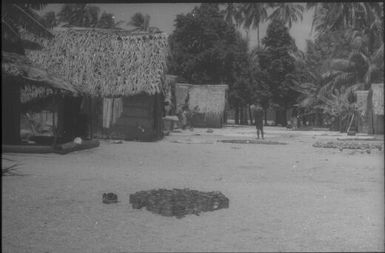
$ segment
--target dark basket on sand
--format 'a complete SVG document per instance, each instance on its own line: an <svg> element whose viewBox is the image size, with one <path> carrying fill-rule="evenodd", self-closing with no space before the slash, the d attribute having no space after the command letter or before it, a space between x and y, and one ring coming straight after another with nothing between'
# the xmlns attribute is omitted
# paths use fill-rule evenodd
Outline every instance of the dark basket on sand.
<svg viewBox="0 0 385 253"><path fill-rule="evenodd" d="M140 191L130 195L130 202L134 209L140 209L144 207L149 211L155 213L165 216L176 216L177 218L181 218L189 214L199 215L200 212L212 211L229 207L229 199L219 192L203 192L187 189L175 189L171 190L163 189L157 189L159 190Z"/></svg>

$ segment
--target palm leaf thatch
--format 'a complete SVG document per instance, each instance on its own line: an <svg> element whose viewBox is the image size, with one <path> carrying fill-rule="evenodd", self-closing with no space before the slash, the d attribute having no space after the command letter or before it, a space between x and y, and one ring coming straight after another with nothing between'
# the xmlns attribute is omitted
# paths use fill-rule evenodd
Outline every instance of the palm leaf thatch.
<svg viewBox="0 0 385 253"><path fill-rule="evenodd" d="M27 39L33 40L43 45L43 49L38 51L27 50L26 55L34 62L47 68L49 72L59 75L70 82L84 94L103 97L117 97L133 95L141 93L152 95L164 91L164 74L166 66L167 42L167 36L163 33L152 34L144 33L134 34L128 31L117 30L76 28L66 29L61 28L54 31L55 38L51 40L32 38L30 34L24 34Z"/></svg>
<svg viewBox="0 0 385 253"><path fill-rule="evenodd" d="M223 85L194 85L190 86L189 93L189 100L188 102L190 109L194 110L197 112L205 114L205 118L216 118L221 117L225 109L225 93L228 88L224 83Z"/></svg>
<svg viewBox="0 0 385 253"><path fill-rule="evenodd" d="M48 73L48 72L32 63L27 57L14 53L3 52L2 53L2 73L7 79L17 81L17 83L22 85L21 101L24 102L37 97L44 96L52 94L56 91L60 91L69 93L73 94L77 94L79 92L71 84L59 78L54 75Z"/></svg>
<svg viewBox="0 0 385 253"><path fill-rule="evenodd" d="M376 84L372 84L371 86L372 94L372 98L373 110L376 115L384 115L384 84L382 83L378 83Z"/></svg>

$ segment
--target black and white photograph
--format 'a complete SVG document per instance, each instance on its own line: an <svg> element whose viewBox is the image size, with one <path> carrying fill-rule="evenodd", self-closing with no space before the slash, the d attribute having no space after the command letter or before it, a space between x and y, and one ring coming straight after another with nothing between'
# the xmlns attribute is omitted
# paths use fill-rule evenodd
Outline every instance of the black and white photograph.
<svg viewBox="0 0 385 253"><path fill-rule="evenodd" d="M1 59L2 157L1 251L5 253L88 253L165 252L385 252L384 206L384 2L142 2L109 2L12 1L2 1L1 19L2 51Z"/></svg>

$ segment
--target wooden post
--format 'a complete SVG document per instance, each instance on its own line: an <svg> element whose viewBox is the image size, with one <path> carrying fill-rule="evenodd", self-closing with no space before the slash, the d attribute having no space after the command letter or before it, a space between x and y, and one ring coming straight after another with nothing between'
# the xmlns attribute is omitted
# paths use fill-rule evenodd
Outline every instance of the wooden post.
<svg viewBox="0 0 385 253"><path fill-rule="evenodd" d="M92 98L93 97L89 96L88 103L89 111L88 109L87 113L89 117L88 123L90 131L90 139L93 139L93 113Z"/></svg>

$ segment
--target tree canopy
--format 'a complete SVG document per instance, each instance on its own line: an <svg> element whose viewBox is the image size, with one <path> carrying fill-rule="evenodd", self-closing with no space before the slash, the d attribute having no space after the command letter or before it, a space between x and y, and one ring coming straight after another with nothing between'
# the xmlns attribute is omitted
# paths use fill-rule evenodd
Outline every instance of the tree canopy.
<svg viewBox="0 0 385 253"><path fill-rule="evenodd" d="M171 73L177 75L187 82L194 84L219 84L224 83L229 85L229 99L230 105L235 107L242 106L255 102L258 96L267 95L264 93L266 87L262 83L258 66L253 64L253 61L248 51L249 49L248 41L242 37L241 33L237 31L234 25L225 19L225 13L221 12L217 4L203 4L197 7L190 13L178 15L175 21L175 31L171 34L169 43L170 47L169 70Z"/></svg>
<svg viewBox="0 0 385 253"><path fill-rule="evenodd" d="M122 22L116 22L113 14L103 11L99 18L100 9L99 7L83 3L81 4L64 4L57 16L59 17L55 24L63 23L67 26L92 27L110 29L118 28L117 26ZM55 20L51 13L50 15L45 17L46 19L46 23L51 23Z"/></svg>
<svg viewBox="0 0 385 253"><path fill-rule="evenodd" d="M174 74L181 76L187 81L194 84L223 83L230 81L232 73L233 66L232 66L235 55L239 50L239 44L240 40L233 25L227 24L220 12L217 4L203 4L199 7L195 7L193 11L187 14L178 15L175 21L175 30L170 36L170 71Z"/></svg>
<svg viewBox="0 0 385 253"><path fill-rule="evenodd" d="M292 87L295 80L295 60L291 53L297 50L294 39L290 35L287 28L282 21L276 19L270 23L267 29L267 35L262 41L265 48L262 52L259 53L259 62L261 69L265 74L269 84L273 102L283 107L286 107L295 103L296 95L297 94Z"/></svg>

